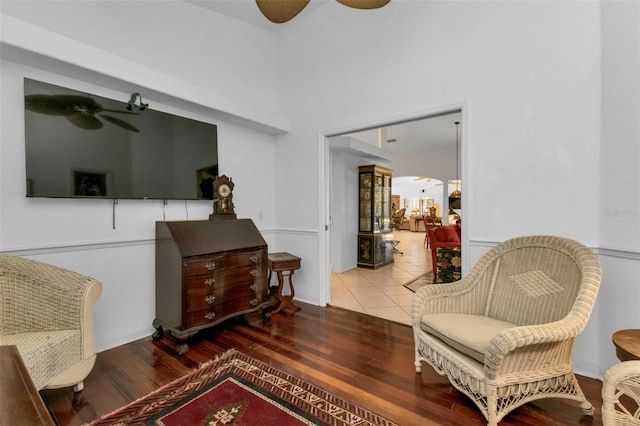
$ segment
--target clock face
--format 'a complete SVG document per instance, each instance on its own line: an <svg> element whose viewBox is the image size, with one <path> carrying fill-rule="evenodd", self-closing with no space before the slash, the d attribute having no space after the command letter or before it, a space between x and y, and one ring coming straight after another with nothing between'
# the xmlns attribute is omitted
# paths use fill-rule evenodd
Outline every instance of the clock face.
<svg viewBox="0 0 640 426"><path fill-rule="evenodd" d="M231 192L231 191L230 187L226 184L221 184L218 188L218 192L221 197L228 197Z"/></svg>

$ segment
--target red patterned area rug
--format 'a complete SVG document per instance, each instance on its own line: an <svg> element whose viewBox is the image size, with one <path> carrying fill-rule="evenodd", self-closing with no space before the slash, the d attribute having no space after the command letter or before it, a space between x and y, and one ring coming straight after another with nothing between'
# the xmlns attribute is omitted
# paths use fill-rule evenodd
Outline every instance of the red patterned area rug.
<svg viewBox="0 0 640 426"><path fill-rule="evenodd" d="M205 364L183 377L130 404L92 422L90 426L105 425L202 425L213 426L232 425L236 426L255 425L334 425L338 426L349 425L365 426L370 425L396 425L390 421L330 393L314 385L234 350L230 350L213 361Z"/></svg>

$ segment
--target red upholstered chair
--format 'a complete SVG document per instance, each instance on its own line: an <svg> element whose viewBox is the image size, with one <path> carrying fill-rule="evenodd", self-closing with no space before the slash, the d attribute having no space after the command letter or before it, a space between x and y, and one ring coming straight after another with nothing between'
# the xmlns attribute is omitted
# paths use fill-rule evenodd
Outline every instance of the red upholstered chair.
<svg viewBox="0 0 640 426"><path fill-rule="evenodd" d="M432 256L432 266L434 273L434 283L437 278L437 249L440 247L461 247L461 226L456 224L452 226L439 226L426 230L429 234L429 240Z"/></svg>

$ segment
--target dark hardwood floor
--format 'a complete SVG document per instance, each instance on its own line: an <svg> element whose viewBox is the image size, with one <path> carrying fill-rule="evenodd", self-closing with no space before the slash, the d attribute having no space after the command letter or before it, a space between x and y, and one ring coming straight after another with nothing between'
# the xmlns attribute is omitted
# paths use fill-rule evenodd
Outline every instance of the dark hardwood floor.
<svg viewBox="0 0 640 426"><path fill-rule="evenodd" d="M41 395L55 421L61 425L80 425L112 411L166 384L229 349L235 348L253 357L311 382L333 393L371 410L401 425L485 425L485 419L471 401L450 385L447 379L438 375L430 366L424 364L421 374L416 374L413 364L413 336L411 327L367 315L332 307L323 308L296 302L303 309L295 313L285 310L265 322L259 314L249 314L242 320L233 320L199 334L191 341L187 355L179 356L174 353L175 342L167 336L156 342L149 337L99 353L95 367L85 382L84 391L74 394L71 388L41 391ZM513 411L502 421L500 425L601 425L601 381L579 376L579 381L585 393L596 409L595 417L583 416L577 402L564 399L549 399L528 404Z"/></svg>

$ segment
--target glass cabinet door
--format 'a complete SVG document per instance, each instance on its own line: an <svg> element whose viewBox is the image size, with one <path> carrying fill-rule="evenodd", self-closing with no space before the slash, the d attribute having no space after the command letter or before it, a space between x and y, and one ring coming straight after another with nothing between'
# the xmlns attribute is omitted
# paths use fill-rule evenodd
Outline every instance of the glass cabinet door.
<svg viewBox="0 0 640 426"><path fill-rule="evenodd" d="M391 231L391 216L394 212L391 212L391 175L387 174L382 176L382 199L381 203L382 221L382 229L385 233Z"/></svg>
<svg viewBox="0 0 640 426"><path fill-rule="evenodd" d="M374 221L373 228L374 232L379 232L381 231L382 207L382 176L379 174L374 174L374 204L373 208L374 212Z"/></svg>
<svg viewBox="0 0 640 426"><path fill-rule="evenodd" d="M392 243L388 237L392 231L391 192L391 184L392 170L381 166L373 165L359 166L359 222L358 245L358 266L376 268L393 262L392 249Z"/></svg>
<svg viewBox="0 0 640 426"><path fill-rule="evenodd" d="M360 219L359 232L372 232L372 191L372 173L360 173L360 205L359 212Z"/></svg>

